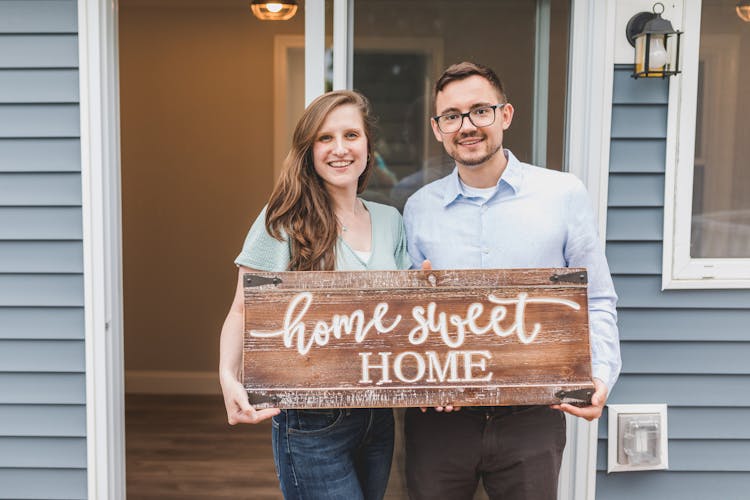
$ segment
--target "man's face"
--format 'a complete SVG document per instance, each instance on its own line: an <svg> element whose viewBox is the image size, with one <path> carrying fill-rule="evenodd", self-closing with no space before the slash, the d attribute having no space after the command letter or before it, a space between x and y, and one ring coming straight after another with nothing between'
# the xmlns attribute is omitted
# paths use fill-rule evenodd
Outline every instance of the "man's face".
<svg viewBox="0 0 750 500"><path fill-rule="evenodd" d="M493 158L502 149L503 131L508 128L512 120L513 107L509 104L495 110L496 116L493 124L485 127L475 127L468 118L464 118L461 128L456 132L445 134L440 131L434 119L430 121L436 140L442 142L446 151L458 164L469 167L481 165ZM465 113L479 107L495 105L503 102L503 98L488 80L478 75L473 75L467 78L449 83L436 96L436 115L442 115L450 112Z"/></svg>

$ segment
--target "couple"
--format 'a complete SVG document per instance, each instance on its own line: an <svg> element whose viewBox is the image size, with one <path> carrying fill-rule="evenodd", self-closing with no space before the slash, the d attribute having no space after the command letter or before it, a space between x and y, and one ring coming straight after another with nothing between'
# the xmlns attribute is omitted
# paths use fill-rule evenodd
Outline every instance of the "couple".
<svg viewBox="0 0 750 500"><path fill-rule="evenodd" d="M404 208L404 223L395 208L359 199L373 168L372 120L366 99L356 92L340 91L324 94L310 104L297 125L284 169L267 205L252 226L236 263L240 269L235 297L221 333L220 377L229 423L256 423L272 417L274 461L285 499L382 499L392 462L394 425L392 409L286 410L252 408L240 379L243 325L242 273L258 270L374 270L407 269L428 259L436 269L461 268L587 267L589 272L589 311L595 392L591 406L580 408L567 405L539 406L408 409L405 420L407 483L411 499L472 499L480 476L491 499L554 499L565 438L565 412L591 420L598 417L621 368L615 310L616 297L585 188L573 175L540 169L520 162L502 146L503 133L510 125L514 114L497 75L486 66L465 62L450 66L435 83L433 133L458 166L451 175L427 185L411 197Z"/></svg>

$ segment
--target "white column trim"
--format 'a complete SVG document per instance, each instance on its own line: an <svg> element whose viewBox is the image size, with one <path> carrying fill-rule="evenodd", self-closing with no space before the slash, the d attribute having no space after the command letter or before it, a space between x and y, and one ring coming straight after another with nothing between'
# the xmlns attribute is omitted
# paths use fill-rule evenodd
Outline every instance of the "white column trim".
<svg viewBox="0 0 750 500"><path fill-rule="evenodd" d="M532 147L532 164L546 167L547 159L547 150L549 67L550 43L551 7L550 0L537 0L536 7L535 50L534 62L535 66L534 77L533 112Z"/></svg>
<svg viewBox="0 0 750 500"><path fill-rule="evenodd" d="M306 107L313 99L325 92L325 0L306 0L305 5L305 101Z"/></svg>
<svg viewBox="0 0 750 500"><path fill-rule="evenodd" d="M581 179L587 187L597 219L599 235L603 245L606 237L607 202L615 37L621 35L615 32L615 0L573 0L571 16L566 122L566 169ZM570 419L569 448L569 466L561 471L559 499L582 500L595 500L597 437L598 422L590 423L580 418Z"/></svg>
<svg viewBox="0 0 750 500"><path fill-rule="evenodd" d="M81 159L85 329L87 442L87 478L88 498L125 498L124 386L123 381L122 306L119 110L117 2L104 0L78 0Z"/></svg>
<svg viewBox="0 0 750 500"><path fill-rule="evenodd" d="M350 33L349 17L350 0L334 0L333 11L333 75L332 90L342 90L348 88L349 47Z"/></svg>
<svg viewBox="0 0 750 500"><path fill-rule="evenodd" d="M614 0L573 0L571 19L571 35L569 59L566 122L566 169L581 179L587 186L599 223L599 234L603 243L606 232L606 217L613 77L614 65L615 5Z"/></svg>

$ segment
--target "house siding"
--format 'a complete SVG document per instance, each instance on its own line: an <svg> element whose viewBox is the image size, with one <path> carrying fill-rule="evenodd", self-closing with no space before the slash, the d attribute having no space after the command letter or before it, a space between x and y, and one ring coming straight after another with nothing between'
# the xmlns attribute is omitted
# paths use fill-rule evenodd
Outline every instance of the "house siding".
<svg viewBox="0 0 750 500"><path fill-rule="evenodd" d="M747 361L750 350L750 294L747 290L661 290L664 182L668 89L669 80L630 78L630 66L616 66L614 77L608 202L607 253L620 301L618 305L623 365L622 374L610 398L609 403L667 403L668 409L669 470L607 474L607 414L599 422L596 497L611 500L638 498L642 500L694 499L719 498L726 500L747 498L750 478L750 365Z"/></svg>
<svg viewBox="0 0 750 500"><path fill-rule="evenodd" d="M0 0L0 499L86 499L86 433L83 286L77 12L76 1Z"/></svg>

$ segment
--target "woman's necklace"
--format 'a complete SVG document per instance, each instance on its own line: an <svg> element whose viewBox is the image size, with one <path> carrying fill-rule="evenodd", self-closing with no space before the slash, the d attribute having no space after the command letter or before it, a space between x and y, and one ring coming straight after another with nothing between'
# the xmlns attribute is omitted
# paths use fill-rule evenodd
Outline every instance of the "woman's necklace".
<svg viewBox="0 0 750 500"><path fill-rule="evenodd" d="M334 212L334 215L338 221L341 227L341 233L348 232L349 230L346 224L345 224L340 216ZM358 210L361 206L361 202L358 202L355 206L355 208L353 212L353 216L355 220L358 215L358 213L362 213L362 211Z"/></svg>

